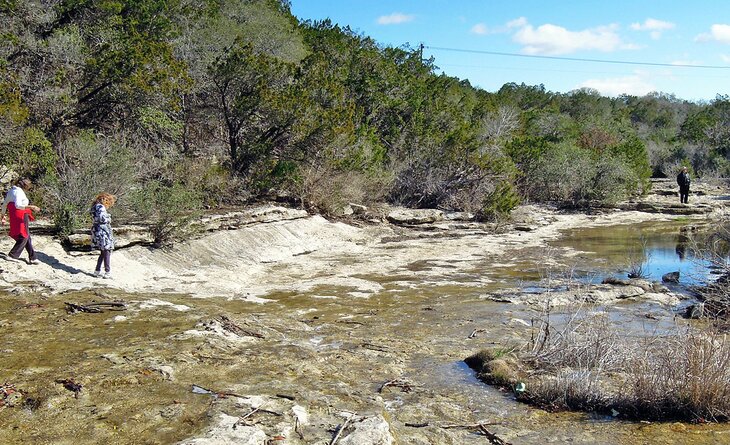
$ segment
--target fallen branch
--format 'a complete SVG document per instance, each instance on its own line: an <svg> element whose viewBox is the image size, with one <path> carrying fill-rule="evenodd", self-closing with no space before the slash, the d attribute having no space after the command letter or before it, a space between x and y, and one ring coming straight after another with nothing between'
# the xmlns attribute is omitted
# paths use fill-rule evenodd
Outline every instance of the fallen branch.
<svg viewBox="0 0 730 445"><path fill-rule="evenodd" d="M390 352L390 348L386 346L378 345L370 343L364 343L360 346L364 348L381 352Z"/></svg>
<svg viewBox="0 0 730 445"><path fill-rule="evenodd" d="M480 424L479 427L480 431L484 434L493 445L511 445L510 443L505 441L496 435L497 434L492 433L488 430L487 429L484 424Z"/></svg>
<svg viewBox="0 0 730 445"><path fill-rule="evenodd" d="M265 404L264 402L263 404L255 408L247 414L239 418L234 425L234 427L240 424L243 424L246 419L247 419L260 410Z"/></svg>
<svg viewBox="0 0 730 445"><path fill-rule="evenodd" d="M429 422L417 423L410 423L406 422L405 425L406 427L421 428L430 426Z"/></svg>
<svg viewBox="0 0 730 445"><path fill-rule="evenodd" d="M440 428L447 429L463 428L466 429L478 429L482 426L490 425L501 425L501 423L497 422L494 422L490 423L467 424L453 424L441 425Z"/></svg>

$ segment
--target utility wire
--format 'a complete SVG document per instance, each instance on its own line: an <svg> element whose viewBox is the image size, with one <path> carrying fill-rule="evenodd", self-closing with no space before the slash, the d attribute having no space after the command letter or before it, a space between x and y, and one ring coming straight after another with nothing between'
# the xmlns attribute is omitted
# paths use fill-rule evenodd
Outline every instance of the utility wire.
<svg viewBox="0 0 730 445"><path fill-rule="evenodd" d="M430 46L423 47L432 50L468 53L527 58L547 59L554 60L587 62L630 65L655 66L681 68L723 69L730 69L730 66L704 65L679 64L627 61L599 59L579 58L523 54L466 49L453 48Z"/></svg>

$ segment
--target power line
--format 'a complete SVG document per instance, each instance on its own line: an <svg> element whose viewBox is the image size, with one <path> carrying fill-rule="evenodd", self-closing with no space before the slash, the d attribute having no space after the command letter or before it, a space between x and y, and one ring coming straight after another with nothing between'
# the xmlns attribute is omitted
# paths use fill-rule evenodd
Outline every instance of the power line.
<svg viewBox="0 0 730 445"><path fill-rule="evenodd" d="M531 72L541 72L539 73L549 72L583 74L602 74L625 75L632 75L636 72L624 71L620 72L614 71L580 70L560 69L538 68L530 68L511 66L481 65L467 64L437 63L438 68L450 67L451 68L463 68L484 69L508 71ZM687 74L667 73L665 74L653 74L654 77L679 78L696 78L696 74ZM702 75L703 79L713 78L722 79L727 79L727 75Z"/></svg>
<svg viewBox="0 0 730 445"><path fill-rule="evenodd" d="M424 48L441 51L481 54L514 57L543 59L569 61L590 62L596 63L617 64L631 65L654 66L680 68L724 69L730 69L730 66L704 65L678 64L628 61L599 59L579 58L523 54L477 50L454 48L428 46L424 46Z"/></svg>

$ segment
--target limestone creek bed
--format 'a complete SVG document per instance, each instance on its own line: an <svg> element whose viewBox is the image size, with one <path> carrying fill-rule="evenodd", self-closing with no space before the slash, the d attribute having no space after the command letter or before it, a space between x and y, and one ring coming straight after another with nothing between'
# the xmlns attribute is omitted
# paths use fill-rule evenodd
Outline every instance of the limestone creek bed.
<svg viewBox="0 0 730 445"><path fill-rule="evenodd" d="M395 443L484 443L484 437L474 430L442 426L488 424L491 431L512 443L687 443L718 443L730 433L728 426L622 422L584 414L549 413L516 403L509 392L502 392L477 381L461 360L476 349L524 340L530 318L539 314L533 308L487 301L476 295L454 295L455 289L443 288L406 297L396 292L352 303L335 298L321 298L315 309L311 304L312 295L270 294L275 302L264 306L238 302L191 299L181 296L112 295L129 303L125 312L67 314L61 300L86 301L100 296L66 294L33 303L30 295L4 296L0 309L15 316L2 321L3 330L12 328L13 335L5 341L2 381L23 392L22 398L0 409L4 443L242 443L243 438L285 438L277 443L327 443L349 416L386 426ZM317 294L335 296L348 289L318 289ZM61 382L71 380L81 385L77 394ZM235 423L259 407L258 411L234 428ZM193 391L193 385L213 392Z"/></svg>
<svg viewBox="0 0 730 445"><path fill-rule="evenodd" d="M730 442L730 426L722 424L640 423L578 413L550 413L515 402L513 394L480 383L463 363L465 357L485 347L520 344L529 340L532 320L542 316L541 305L495 301L488 297L508 285L531 284L507 265L520 261L520 271L540 277L545 269L544 250L535 250L533 256L506 250L500 255L490 254L481 260L464 262L459 257L434 255L405 263L401 267L350 275L353 281L374 283L372 292L362 293L362 287L324 282L299 290L273 289L259 296L264 303L223 297L197 298L177 293L127 293L113 289L48 294L43 286L30 284L7 289L0 300L3 364L0 381L5 389L0 416L3 443L118 444L158 443L213 444L218 443L329 444L348 420L337 443L483 444L487 438L472 426L483 422L497 436L513 444L575 443L596 444L636 443L709 444ZM639 325L650 310L658 323L668 323L675 314L673 306L641 300L625 299L609 303L624 323ZM125 301L126 310L68 314L64 302L86 303L93 301ZM312 267L320 274L338 275L338 264L352 264L366 259L343 253L325 258L331 268ZM405 242L383 246L389 253L409 246ZM576 257L556 255L554 268ZM500 270L513 270L513 275L499 274Z"/></svg>

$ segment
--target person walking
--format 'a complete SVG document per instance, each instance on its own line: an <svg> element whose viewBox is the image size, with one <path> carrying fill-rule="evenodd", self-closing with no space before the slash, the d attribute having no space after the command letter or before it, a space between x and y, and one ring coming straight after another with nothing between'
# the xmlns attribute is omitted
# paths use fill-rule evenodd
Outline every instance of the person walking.
<svg viewBox="0 0 730 445"><path fill-rule="evenodd" d="M680 192L680 203L688 203L688 196L690 188L690 179L687 167L683 167L682 170L677 177L677 182L679 186Z"/></svg>
<svg viewBox="0 0 730 445"><path fill-rule="evenodd" d="M101 193L95 199L90 210L93 221L91 232L91 240L92 248L100 250L100 252L94 273L94 277L101 277L107 279L112 278L110 261L111 253L114 248L114 240L111 225L111 217L108 211L115 203L116 199L114 196L108 193ZM102 262L104 266L104 273L101 272Z"/></svg>
<svg viewBox="0 0 730 445"><path fill-rule="evenodd" d="M38 264L37 256L32 244L29 227L29 222L35 219L33 215L33 211L37 212L41 211L38 207L30 204L24 190L29 190L32 186L32 182L27 178L20 178L10 189L6 194L0 211L2 215L0 218L0 224L4 225L6 220L6 213L8 214L10 222L9 236L16 241L7 258L12 261L18 261L24 248L29 254L28 264Z"/></svg>

